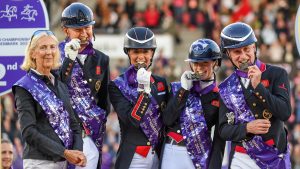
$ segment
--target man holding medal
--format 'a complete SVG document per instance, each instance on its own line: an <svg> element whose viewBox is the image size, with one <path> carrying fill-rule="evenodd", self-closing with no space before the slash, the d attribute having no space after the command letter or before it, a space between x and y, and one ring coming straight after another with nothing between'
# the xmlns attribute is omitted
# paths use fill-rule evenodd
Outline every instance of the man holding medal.
<svg viewBox="0 0 300 169"><path fill-rule="evenodd" d="M287 72L283 69L278 67L266 64L257 59L257 49L256 44L257 40L251 27L244 23L239 22L228 25L221 31L221 49L224 55L227 55L236 70L219 85L220 100L219 126L221 138L231 142L230 165L231 169L243 168L248 169L270 168L275 169L286 169L291 168L289 152L289 148L287 142L287 131L284 127L284 123L289 117L291 113L290 96L289 97L290 90Z"/></svg>
<svg viewBox="0 0 300 169"><path fill-rule="evenodd" d="M78 121L80 121L83 131L82 135L84 143L83 146L83 151L87 158L87 164L85 168L101 168L101 156L102 146L105 129L106 118L109 111L110 104L108 98L109 66L109 57L103 53L93 48L92 40L94 35L93 30L93 26L95 23L92 10L87 6L81 3L73 3L64 9L61 20L63 30L66 36L66 38L59 46L63 60L61 71L62 80L68 85L69 92L72 106L76 113Z"/></svg>

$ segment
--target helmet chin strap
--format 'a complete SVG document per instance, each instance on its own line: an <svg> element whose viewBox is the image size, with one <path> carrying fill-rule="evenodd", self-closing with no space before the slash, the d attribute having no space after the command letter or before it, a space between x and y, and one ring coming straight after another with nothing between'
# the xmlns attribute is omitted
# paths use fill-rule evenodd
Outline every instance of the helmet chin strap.
<svg viewBox="0 0 300 169"><path fill-rule="evenodd" d="M93 24L92 30L94 41L96 40L94 30L94 26Z"/></svg>
<svg viewBox="0 0 300 169"><path fill-rule="evenodd" d="M214 75L213 79L203 80L199 80L202 82L212 82L210 81L216 82L216 75L214 71L213 74Z"/></svg>

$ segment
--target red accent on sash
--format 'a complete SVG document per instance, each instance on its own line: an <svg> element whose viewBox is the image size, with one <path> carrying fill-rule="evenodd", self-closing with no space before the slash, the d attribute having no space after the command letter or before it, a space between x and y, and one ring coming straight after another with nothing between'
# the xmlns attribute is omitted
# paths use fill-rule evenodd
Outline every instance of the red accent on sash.
<svg viewBox="0 0 300 169"><path fill-rule="evenodd" d="M164 86L163 82L158 82L157 84L157 88L159 92L164 91L165 90L165 86Z"/></svg>
<svg viewBox="0 0 300 169"><path fill-rule="evenodd" d="M156 81L154 79L151 75L150 80L150 82L153 83Z"/></svg>
<svg viewBox="0 0 300 169"><path fill-rule="evenodd" d="M96 75L100 75L101 73L101 67L100 66L96 66Z"/></svg>
<svg viewBox="0 0 300 169"><path fill-rule="evenodd" d="M269 84L269 80L261 80L262 85L265 87L269 87L270 83Z"/></svg>
<svg viewBox="0 0 300 169"><path fill-rule="evenodd" d="M220 104L218 100L212 100L211 105L218 107L220 107Z"/></svg>
<svg viewBox="0 0 300 169"><path fill-rule="evenodd" d="M136 114L137 111L140 106L141 103L144 97L144 96L145 95L141 94L137 101L136 105L134 107L132 113L131 111L131 116L137 120L140 121L141 117Z"/></svg>
<svg viewBox="0 0 300 169"><path fill-rule="evenodd" d="M236 145L238 146L235 147L235 151L241 153L247 154L246 149L244 147Z"/></svg>
<svg viewBox="0 0 300 169"><path fill-rule="evenodd" d="M183 140L183 136L180 134L174 132L170 132L166 135L168 136L175 140L178 144L179 143Z"/></svg>
<svg viewBox="0 0 300 169"><path fill-rule="evenodd" d="M275 144L275 143L273 139L272 139L265 141L266 144L270 146L276 145Z"/></svg>
<svg viewBox="0 0 300 169"><path fill-rule="evenodd" d="M146 158L148 154L151 147L152 146L137 146L135 152L136 153L144 157L145 158Z"/></svg>
<svg viewBox="0 0 300 169"><path fill-rule="evenodd" d="M91 133L89 129L87 128L85 124L83 124L84 132L85 130L86 135L90 135Z"/></svg>
<svg viewBox="0 0 300 169"><path fill-rule="evenodd" d="M218 93L219 91L219 89L216 85L213 89L213 92Z"/></svg>
<svg viewBox="0 0 300 169"><path fill-rule="evenodd" d="M238 152L247 154L247 152L245 148L241 146L236 145L238 146L235 147L235 151ZM275 144L273 139L271 139L264 142L266 143L266 144L270 146L276 145Z"/></svg>
<svg viewBox="0 0 300 169"><path fill-rule="evenodd" d="M262 62L261 63L260 68L259 68L261 72L264 72L266 69L266 64Z"/></svg>

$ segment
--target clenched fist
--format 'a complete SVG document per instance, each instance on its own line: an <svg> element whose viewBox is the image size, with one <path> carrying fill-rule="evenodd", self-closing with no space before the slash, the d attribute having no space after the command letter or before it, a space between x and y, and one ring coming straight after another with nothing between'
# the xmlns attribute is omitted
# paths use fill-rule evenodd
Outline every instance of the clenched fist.
<svg viewBox="0 0 300 169"><path fill-rule="evenodd" d="M137 72L138 89L139 92L143 91L147 93L148 95L151 92L150 83L151 72L149 72L144 68L140 68Z"/></svg>
<svg viewBox="0 0 300 169"><path fill-rule="evenodd" d="M251 66L249 66L248 69L249 69L248 72L248 76L251 81L251 84L254 89L255 89L260 82L261 81L261 77L262 73L259 68L255 65Z"/></svg>
<svg viewBox="0 0 300 169"><path fill-rule="evenodd" d="M181 84L182 88L184 88L186 90L190 90L192 88L193 84L192 82L193 82L191 77L193 73L192 71L186 71L182 74L181 79Z"/></svg>
<svg viewBox="0 0 300 169"><path fill-rule="evenodd" d="M64 49L65 51L65 55L69 58L74 61L76 58L78 54L80 47L80 40L78 39L73 39L67 43L66 44Z"/></svg>

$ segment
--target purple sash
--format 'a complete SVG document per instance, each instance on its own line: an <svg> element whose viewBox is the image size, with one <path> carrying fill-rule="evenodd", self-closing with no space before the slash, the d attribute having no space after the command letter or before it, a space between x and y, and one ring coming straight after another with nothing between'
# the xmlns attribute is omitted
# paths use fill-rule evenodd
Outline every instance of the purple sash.
<svg viewBox="0 0 300 169"><path fill-rule="evenodd" d="M159 142L159 138L162 127L162 120L161 115L158 111L158 106L157 102L153 96L150 96L151 100L151 101L147 110L141 120L140 125L140 126L142 130L149 140L152 146L155 147ZM136 78L136 71L132 65L125 73L123 77L118 77L118 78L114 80L114 82L118 88L127 100L129 100L133 105L136 103L138 95L137 86L138 84Z"/></svg>
<svg viewBox="0 0 300 169"><path fill-rule="evenodd" d="M84 78L83 71L76 59L74 62L73 72L71 76L71 81L67 85L69 90L70 96L71 105L78 115L82 121L84 126L88 129L90 133L88 133L91 137L99 151L101 155L102 149L103 139L105 130L106 116L106 111L97 106L96 102L93 97L87 81ZM66 40L59 45L61 51L62 57L64 59L64 48ZM87 51L83 51L80 53L85 53L91 55L92 53L91 44L86 47Z"/></svg>
<svg viewBox="0 0 300 169"><path fill-rule="evenodd" d="M70 123L69 114L65 108L62 101L48 88L44 81L43 81L34 74L35 73L29 72L14 85L19 86L25 89L29 92L42 108L44 110L45 114L48 119L51 126L55 132L62 141L67 149L72 147L73 141L72 131L70 128Z"/></svg>
<svg viewBox="0 0 300 169"><path fill-rule="evenodd" d="M288 147L286 153L280 153L276 147L272 147L268 145L263 141L261 136L255 135L252 140L248 141L243 141L243 146L246 150L248 155L253 159L260 168L265 169L271 169L269 168L277 169L275 168L282 169L287 169L291 168L289 151ZM246 123L255 120L255 118L252 113L245 100L240 82L238 76L235 71L231 76L227 78L224 82L220 84L219 89L221 97L229 111L234 112L235 118L235 124Z"/></svg>
<svg viewBox="0 0 300 169"><path fill-rule="evenodd" d="M194 83L193 87L188 97L184 111L181 113L180 117L181 131L187 147L188 153L193 162L195 168L201 168L205 169L208 168L210 154L212 146L212 141L210 136L208 130L201 103L200 96L201 94L205 94L209 92L215 88L216 84L214 83L201 90L199 83ZM181 88L181 82L175 82L171 83L172 89L173 94L176 95L177 91Z"/></svg>
<svg viewBox="0 0 300 169"><path fill-rule="evenodd" d="M75 61L71 78L71 82L68 84L69 92L71 96L71 103L73 108L77 113L79 117L82 121L84 123L84 127L86 127L89 131L93 141L94 141L100 153L102 152L102 146L105 129L106 117L106 112L98 106L97 106L96 102L92 96L91 91L86 80L83 77L83 72L79 64Z"/></svg>

